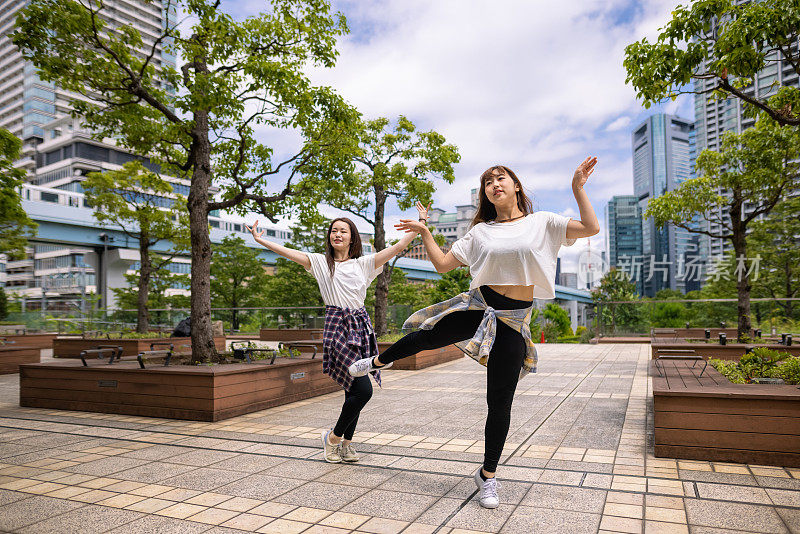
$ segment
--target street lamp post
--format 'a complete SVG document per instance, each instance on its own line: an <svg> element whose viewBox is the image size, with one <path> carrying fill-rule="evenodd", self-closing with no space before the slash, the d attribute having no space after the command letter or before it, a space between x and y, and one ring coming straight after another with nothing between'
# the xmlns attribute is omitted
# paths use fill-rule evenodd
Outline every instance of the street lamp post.
<svg viewBox="0 0 800 534"><path fill-rule="evenodd" d="M114 241L114 237L102 232L98 237L103 243L103 252L101 261L102 293L102 298L101 302L104 310L107 309L107 290L108 292L107 275L108 271L107 266L107 257L108 243Z"/></svg>

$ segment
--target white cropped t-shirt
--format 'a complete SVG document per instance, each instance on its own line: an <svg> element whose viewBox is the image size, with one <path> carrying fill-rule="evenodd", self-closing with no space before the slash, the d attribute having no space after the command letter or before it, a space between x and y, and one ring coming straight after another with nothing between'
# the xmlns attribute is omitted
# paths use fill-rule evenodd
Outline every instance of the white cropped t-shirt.
<svg viewBox="0 0 800 534"><path fill-rule="evenodd" d="M337 263L332 277L324 254L318 253L307 253L311 265L306 270L313 275L317 281L323 301L326 305L337 306L342 308L357 309L363 307L367 289L370 284L382 272L383 266L375 268L375 254L367 255Z"/></svg>
<svg viewBox="0 0 800 534"><path fill-rule="evenodd" d="M505 223L485 222L475 225L465 236L453 243L451 251L459 261L469 267L472 278L470 289L486 285L534 285L533 298L555 299L554 286L557 254L561 246L571 246L577 239L566 239L567 225L571 218L550 212L539 211L517 220Z"/></svg>

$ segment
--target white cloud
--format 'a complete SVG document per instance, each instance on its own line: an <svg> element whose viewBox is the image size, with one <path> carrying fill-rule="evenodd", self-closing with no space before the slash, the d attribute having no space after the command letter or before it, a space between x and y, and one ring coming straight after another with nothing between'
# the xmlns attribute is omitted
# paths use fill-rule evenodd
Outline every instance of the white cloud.
<svg viewBox="0 0 800 534"><path fill-rule="evenodd" d="M605 129L606 132L614 132L628 127L631 123L631 117L627 116L622 116L610 123Z"/></svg>

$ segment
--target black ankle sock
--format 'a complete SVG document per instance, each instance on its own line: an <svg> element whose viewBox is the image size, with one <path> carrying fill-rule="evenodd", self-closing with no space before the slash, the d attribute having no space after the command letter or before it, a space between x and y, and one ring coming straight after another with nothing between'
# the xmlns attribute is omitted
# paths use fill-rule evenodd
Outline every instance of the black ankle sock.
<svg viewBox="0 0 800 534"><path fill-rule="evenodd" d="M479 472L479 474L482 480L485 481L487 480L487 477L483 474L483 470L482 468Z"/></svg>

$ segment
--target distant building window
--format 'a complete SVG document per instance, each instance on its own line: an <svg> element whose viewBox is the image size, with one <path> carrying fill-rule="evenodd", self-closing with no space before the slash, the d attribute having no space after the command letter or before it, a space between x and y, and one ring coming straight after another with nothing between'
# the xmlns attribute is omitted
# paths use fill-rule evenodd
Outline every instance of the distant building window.
<svg viewBox="0 0 800 534"><path fill-rule="evenodd" d="M40 197L41 200L47 202L58 203L59 198L58 194L46 192L41 192Z"/></svg>
<svg viewBox="0 0 800 534"><path fill-rule="evenodd" d="M266 230L266 235L268 236L275 237L276 235L276 234L275 230Z"/></svg>

